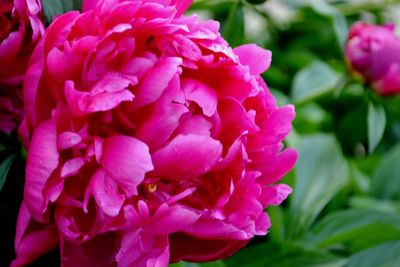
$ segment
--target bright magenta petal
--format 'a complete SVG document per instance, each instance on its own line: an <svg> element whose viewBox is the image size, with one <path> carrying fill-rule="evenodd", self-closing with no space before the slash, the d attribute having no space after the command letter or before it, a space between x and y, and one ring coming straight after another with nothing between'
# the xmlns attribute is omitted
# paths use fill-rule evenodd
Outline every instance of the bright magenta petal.
<svg viewBox="0 0 400 267"><path fill-rule="evenodd" d="M234 52L239 58L240 63L243 65L249 66L250 71L253 75L257 75L261 74L267 70L271 64L271 60L272 54L271 52L260 47L254 44L243 45L238 47L234 49Z"/></svg>
<svg viewBox="0 0 400 267"><path fill-rule="evenodd" d="M175 138L166 146L153 154L153 161L155 168L154 174L160 177L173 180L177 180L199 176L205 173L209 170L220 160L222 152L222 144L208 136L188 135L180 135Z"/></svg>
<svg viewBox="0 0 400 267"><path fill-rule="evenodd" d="M57 135L54 121L48 121L39 126L33 135L30 148L28 153L26 171L26 179L24 192L25 202L30 212L35 219L40 222L44 222L45 219L43 214L47 205L44 198L43 193L46 183L55 169L57 169L59 156L57 149Z"/></svg>
<svg viewBox="0 0 400 267"><path fill-rule="evenodd" d="M112 176L115 181L126 193L129 197L137 193L137 187L142 181L146 173L152 170L153 166L148 146L144 143L135 138L119 135L121 136L113 136L106 139L103 144L103 154L101 159L101 163L105 170Z"/></svg>
<svg viewBox="0 0 400 267"><path fill-rule="evenodd" d="M125 200L125 197L120 193L117 185L110 175L103 169L99 169L92 177L85 196L87 200L89 193L93 196L98 206L102 209L104 213L112 217L113 217L118 215ZM88 200L85 201L88 202Z"/></svg>

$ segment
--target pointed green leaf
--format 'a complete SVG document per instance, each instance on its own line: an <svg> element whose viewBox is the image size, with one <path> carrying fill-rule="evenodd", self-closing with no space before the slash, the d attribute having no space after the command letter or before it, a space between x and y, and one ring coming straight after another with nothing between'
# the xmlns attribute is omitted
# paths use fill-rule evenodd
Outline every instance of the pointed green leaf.
<svg viewBox="0 0 400 267"><path fill-rule="evenodd" d="M331 68L330 66L323 62L319 61L312 62L312 64L301 70L295 75L293 82L291 94L292 98L295 103L300 104L312 100L335 90L335 88L343 77L342 75Z"/></svg>
<svg viewBox="0 0 400 267"><path fill-rule="evenodd" d="M360 210L348 210L331 213L315 226L308 234L306 239L311 243L317 245L322 248L340 244L347 244L353 252L390 240L395 240L400 239L400 215L378 211L363 209Z"/></svg>
<svg viewBox="0 0 400 267"><path fill-rule="evenodd" d="M356 254L351 257L346 267L396 267L400 266L400 241L396 241L394 242L388 242L371 248Z"/></svg>
<svg viewBox="0 0 400 267"><path fill-rule="evenodd" d="M398 144L387 153L384 156L378 167L375 172L372 179L372 184L371 188L375 196L382 199L389 199L400 200L400 166L399 162L400 156L400 144Z"/></svg>
<svg viewBox="0 0 400 267"><path fill-rule="evenodd" d="M381 105L372 103L372 101L369 103L368 112L367 122L368 126L368 138L369 152L372 153L381 140L383 136L386 124L386 117L384 108Z"/></svg>
<svg viewBox="0 0 400 267"><path fill-rule="evenodd" d="M302 138L298 147L299 159L295 168L296 178L293 192L291 199L289 214L288 237L295 238L301 236L310 226L321 211L336 195L347 183L349 176L349 168L347 163L336 140L333 136L324 134L306 136Z"/></svg>
<svg viewBox="0 0 400 267"><path fill-rule="evenodd" d="M233 4L230 10L228 18L224 25L222 33L224 38L227 40L232 47L235 47L243 43L244 37L244 28L245 30L244 21L244 14L243 7L240 1L238 1L234 4Z"/></svg>
<svg viewBox="0 0 400 267"><path fill-rule="evenodd" d="M67 12L73 10L81 10L82 6L82 0L42 0L44 13L46 19L49 23L53 21L55 17L56 16Z"/></svg>
<svg viewBox="0 0 400 267"><path fill-rule="evenodd" d="M340 48L343 50L347 39L348 29L346 19L344 15L336 8L325 1L319 0L309 0L309 2L314 11L320 14L321 15L328 17L331 19L332 26L336 36L336 38Z"/></svg>
<svg viewBox="0 0 400 267"><path fill-rule="evenodd" d="M8 174L13 161L16 155L17 154L14 154L10 156L3 161L0 166L0 191L2 190L6 180Z"/></svg>
<svg viewBox="0 0 400 267"><path fill-rule="evenodd" d="M270 242L259 244L245 248L226 260L228 267L244 266L247 267L300 267L304 266L311 267L343 267L347 260L324 251L313 248L311 248L304 244L287 242L280 244Z"/></svg>

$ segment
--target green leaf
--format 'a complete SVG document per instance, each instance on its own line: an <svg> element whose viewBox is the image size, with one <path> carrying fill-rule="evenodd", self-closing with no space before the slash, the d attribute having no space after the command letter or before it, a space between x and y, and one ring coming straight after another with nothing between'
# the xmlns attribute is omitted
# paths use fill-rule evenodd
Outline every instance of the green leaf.
<svg viewBox="0 0 400 267"><path fill-rule="evenodd" d="M344 15L337 9L333 6L324 1L320 0L309 0L309 2L314 11L321 15L328 17L331 19L332 25L334 31L340 48L343 50L347 39L348 29L346 19Z"/></svg>
<svg viewBox="0 0 400 267"><path fill-rule="evenodd" d="M381 140L383 136L386 124L386 117L384 107L378 104L374 104L372 101L369 103L368 112L367 122L368 126L368 136L369 152L372 153Z"/></svg>
<svg viewBox="0 0 400 267"><path fill-rule="evenodd" d="M381 162L373 175L372 180L372 190L375 196L382 199L389 199L400 200L400 166L399 162L400 156L400 144L398 144L387 153L383 157Z"/></svg>
<svg viewBox="0 0 400 267"><path fill-rule="evenodd" d="M400 240L395 242L388 242L371 248L356 254L351 257L346 267L396 267L400 266Z"/></svg>
<svg viewBox="0 0 400 267"><path fill-rule="evenodd" d="M239 46L237 45L243 44L242 43L244 39L244 28L245 30L244 21L244 14L243 7L240 1L238 1L234 4L233 4L230 10L228 18L224 25L222 33L223 37L227 40L232 47Z"/></svg>
<svg viewBox="0 0 400 267"><path fill-rule="evenodd" d="M349 206L353 208L360 209L364 209L377 211L391 213L400 213L400 203L398 204L392 201L388 200L380 200L375 198L369 197L351 197L349 200Z"/></svg>
<svg viewBox="0 0 400 267"><path fill-rule="evenodd" d="M321 131L325 127L330 123L332 119L330 113L326 112L327 111L314 102L310 102L306 104L296 108L296 112L297 116L293 124L297 131L304 134Z"/></svg>
<svg viewBox="0 0 400 267"><path fill-rule="evenodd" d="M298 72L295 76L293 81L292 90L292 98L295 103L300 104L311 100L333 91L343 77L342 75L331 68L330 66L323 62L319 61L315 61L310 65Z"/></svg>
<svg viewBox="0 0 400 267"><path fill-rule="evenodd" d="M54 19L55 16L65 13L72 10L81 10L82 4L82 0L42 0L43 2L43 6L44 14L48 22L51 23Z"/></svg>
<svg viewBox="0 0 400 267"><path fill-rule="evenodd" d="M269 216L271 221L272 226L269 230L268 237L269 235L270 240L277 243L282 241L284 238L285 231L284 226L285 228L284 219L284 214L281 206L269 206L267 210Z"/></svg>
<svg viewBox="0 0 400 267"><path fill-rule="evenodd" d="M321 211L347 183L349 176L349 168L347 162L344 157L336 140L333 136L325 134L318 134L309 136L302 138L298 147L299 159L295 167L296 179L290 205L289 216L288 237L295 238L302 235L310 226Z"/></svg>
<svg viewBox="0 0 400 267"><path fill-rule="evenodd" d="M355 192L361 194L366 194L370 192L371 188L371 182L370 177L369 177L362 172L357 166L355 162L350 162L350 175L352 183L352 187Z"/></svg>
<svg viewBox="0 0 400 267"><path fill-rule="evenodd" d="M6 180L8 174L13 161L15 158L16 154L12 154L12 155L8 157L1 163L0 168L0 191L2 190Z"/></svg>
<svg viewBox="0 0 400 267"><path fill-rule="evenodd" d="M311 243L323 248L339 244L349 244L351 251L358 251L377 244L391 240L396 240L400 238L400 215L370 210L360 209L362 210L348 210L332 213L327 216L310 231L306 238Z"/></svg>
<svg viewBox="0 0 400 267"><path fill-rule="evenodd" d="M247 267L295 267L299 266L316 267L342 267L346 263L345 259L333 255L324 251L311 248L304 244L292 243L287 242L282 244L270 243L259 244L245 248L226 260L228 267L244 266Z"/></svg>

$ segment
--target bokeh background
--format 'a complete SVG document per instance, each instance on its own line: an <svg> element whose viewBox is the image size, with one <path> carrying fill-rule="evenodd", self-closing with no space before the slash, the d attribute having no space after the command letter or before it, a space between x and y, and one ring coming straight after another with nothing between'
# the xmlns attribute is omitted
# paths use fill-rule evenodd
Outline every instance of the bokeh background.
<svg viewBox="0 0 400 267"><path fill-rule="evenodd" d="M359 0L342 1L306 0L195 0L189 12L220 21L223 35L233 47L247 42L254 43L273 51L273 61L271 67L263 76L281 105L295 103L297 114L293 132L287 141L288 145L296 147L299 153L299 160L294 170L284 178L284 182L292 186L295 191L282 206L267 209L273 225L267 236L253 239L246 248L226 260L205 264L179 263L170 267L308 267L400 267L400 96L380 97L374 94L370 88L348 70L344 52L349 27L357 21L381 24L392 22L400 26L400 1L378 0L373 1ZM1 233L0 266L8 266L9 260L13 258L13 243L16 217L21 199L24 173L22 168L25 153L15 135L0 134L0 147L0 221ZM57 266L59 260L56 252L39 260L30 266ZM9 176L19 179L5 179Z"/></svg>

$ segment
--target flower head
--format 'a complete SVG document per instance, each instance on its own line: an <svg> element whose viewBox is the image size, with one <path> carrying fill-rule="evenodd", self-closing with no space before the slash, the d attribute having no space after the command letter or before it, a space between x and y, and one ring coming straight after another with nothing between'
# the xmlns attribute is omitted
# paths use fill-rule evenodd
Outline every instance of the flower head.
<svg viewBox="0 0 400 267"><path fill-rule="evenodd" d="M0 94L0 130L8 133L17 128L22 118L22 112L23 108L21 96L22 92L21 86L28 64L29 59L35 44L41 37L44 31L44 27L41 18L41 1L35 0L2 0L0 3Z"/></svg>
<svg viewBox="0 0 400 267"><path fill-rule="evenodd" d="M254 235L266 235L270 222L264 208L271 205L279 205L291 191L290 187L275 183L294 166L297 153L291 149L283 149L282 141L290 131L295 112L291 105L279 108L260 75L270 66L271 54L255 45L246 45L233 49L220 37L218 22L202 21L195 15L189 17L181 15L191 1L119 0L85 1L83 13L71 12L58 17L47 30L46 34L34 52L24 88L26 105L25 134L29 144L24 201L20 214L16 244L17 258L12 266L21 266L59 245L64 266L167 266L169 261L206 261L226 257L245 245ZM38 239L43 241L34 251L27 249L26 244Z"/></svg>
<svg viewBox="0 0 400 267"><path fill-rule="evenodd" d="M358 21L350 30L348 38L348 42L346 48L346 57L353 71L362 77L365 82L369 83L376 92L381 95L390 95L400 93L400 77L398 74L400 70L400 38L395 35L394 29L394 25L390 24L382 26L367 24Z"/></svg>

